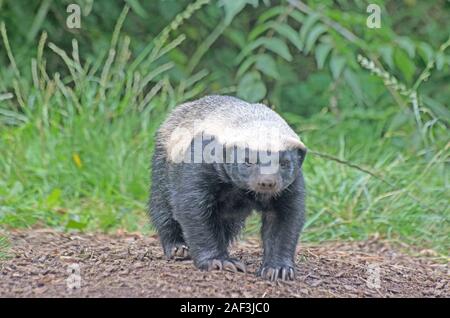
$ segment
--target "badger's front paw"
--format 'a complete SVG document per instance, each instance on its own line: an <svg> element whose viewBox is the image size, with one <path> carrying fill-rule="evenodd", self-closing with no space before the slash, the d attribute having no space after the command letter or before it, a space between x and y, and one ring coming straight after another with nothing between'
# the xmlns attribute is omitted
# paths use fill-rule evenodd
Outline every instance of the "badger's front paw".
<svg viewBox="0 0 450 318"><path fill-rule="evenodd" d="M232 258L227 257L225 258L220 258L210 259L202 262L196 265L199 269L207 271L218 270L224 270L234 272L241 272L245 273L246 272L246 268L244 263Z"/></svg>
<svg viewBox="0 0 450 318"><path fill-rule="evenodd" d="M258 272L258 275L265 279L272 281L276 281L278 280L283 281L287 281L294 280L295 278L295 271L293 267L288 265L276 266L263 265Z"/></svg>

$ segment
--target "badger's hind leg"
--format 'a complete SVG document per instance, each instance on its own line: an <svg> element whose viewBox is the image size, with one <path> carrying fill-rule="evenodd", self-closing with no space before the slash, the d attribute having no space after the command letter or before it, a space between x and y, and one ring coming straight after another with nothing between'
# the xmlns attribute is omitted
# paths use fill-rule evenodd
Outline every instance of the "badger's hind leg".
<svg viewBox="0 0 450 318"><path fill-rule="evenodd" d="M170 218L170 219L165 220L164 224L160 227L159 231L160 239L163 249L165 256L169 259L189 259L189 249L183 237L181 228L179 224L174 219Z"/></svg>
<svg viewBox="0 0 450 318"><path fill-rule="evenodd" d="M169 237L163 238L161 235L161 242L163 247L164 253L168 259L190 259L189 249L183 238L178 235L177 234L175 238L173 234ZM178 222L177 225L179 227ZM174 234L176 233L171 233Z"/></svg>
<svg viewBox="0 0 450 318"><path fill-rule="evenodd" d="M188 245L185 242L180 224L172 218L172 209L167 199L166 194L156 182L152 187L152 193L150 203L150 215L154 225L159 235L165 256L169 259L189 259Z"/></svg>
<svg viewBox="0 0 450 318"><path fill-rule="evenodd" d="M169 259L189 259L189 249L183 237L182 230L178 222L171 217L170 206L164 204L163 206L152 199L152 203L150 209L153 222L158 232L165 256Z"/></svg>
<svg viewBox="0 0 450 318"><path fill-rule="evenodd" d="M166 172L168 168L165 156L165 148L158 142L155 146L155 152L152 159L152 175L151 196L149 204L149 213L155 227L158 232L164 253L167 258L185 259L189 258L188 248L184 238L180 224L173 218L173 210L169 200L168 177Z"/></svg>

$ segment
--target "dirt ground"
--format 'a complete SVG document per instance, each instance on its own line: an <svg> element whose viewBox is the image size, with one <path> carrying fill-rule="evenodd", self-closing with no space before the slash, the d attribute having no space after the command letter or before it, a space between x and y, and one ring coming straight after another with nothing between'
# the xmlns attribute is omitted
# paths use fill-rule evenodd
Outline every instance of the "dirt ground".
<svg viewBox="0 0 450 318"><path fill-rule="evenodd" d="M449 273L448 264L434 262L428 258L411 257L401 253L384 242L374 239L364 242L326 243L315 245L300 245L296 262L297 276L294 282L264 282L254 274L260 264L261 252L258 240L239 242L232 248L232 255L247 263L247 273L215 272L202 272L195 269L191 261L165 261L156 237L126 234L114 235L92 234L69 234L46 230L14 231L8 232L11 245L10 258L0 261L0 297L450 297ZM67 287L79 284L80 288L72 290Z"/></svg>

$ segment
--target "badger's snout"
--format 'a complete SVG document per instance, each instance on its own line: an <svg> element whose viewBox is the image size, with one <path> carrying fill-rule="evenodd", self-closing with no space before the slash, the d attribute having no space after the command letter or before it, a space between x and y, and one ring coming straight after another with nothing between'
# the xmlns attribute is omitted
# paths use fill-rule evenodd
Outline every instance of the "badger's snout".
<svg viewBox="0 0 450 318"><path fill-rule="evenodd" d="M276 187L277 183L275 178L270 177L268 178L261 178L258 182L257 184L259 188L263 189L272 190Z"/></svg>
<svg viewBox="0 0 450 318"><path fill-rule="evenodd" d="M272 175L261 175L255 178L251 184L251 188L256 192L263 193L275 193L281 190L281 182L280 177L276 174Z"/></svg>

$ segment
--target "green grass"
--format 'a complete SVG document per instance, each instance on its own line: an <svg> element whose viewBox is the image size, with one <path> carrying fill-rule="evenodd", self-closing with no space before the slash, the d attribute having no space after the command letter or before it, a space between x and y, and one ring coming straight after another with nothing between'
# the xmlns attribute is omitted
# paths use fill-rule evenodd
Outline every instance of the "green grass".
<svg viewBox="0 0 450 318"><path fill-rule="evenodd" d="M388 186L382 181L358 170L311 154L307 156L304 166L304 170L307 186L307 221L301 240L313 242L341 239L356 240L365 239L372 235L377 234L386 239L403 242L418 248L431 248L446 256L450 248L449 197L449 176L448 169L449 147L444 138L434 144L435 152L418 154L414 139L400 136L407 131L397 131L397 135L379 137L384 129L384 123L375 117L371 119L369 113L362 118L349 113L339 121L333 120L332 116L322 115L303 121L303 126L306 130L302 135L305 142L312 150L329 153L367 168L392 184ZM249 222L250 232L256 231L258 227L257 219Z"/></svg>
<svg viewBox="0 0 450 318"><path fill-rule="evenodd" d="M0 261L6 259L10 257L10 255L8 251L9 249L9 243L6 237L2 236L0 236Z"/></svg>
<svg viewBox="0 0 450 318"><path fill-rule="evenodd" d="M99 229L107 230L113 227L123 226L131 230L137 230L139 218L143 220L149 179L149 160L151 152L152 132L137 128L141 126L140 117L130 116L111 123L106 123L106 119L97 118L94 120L81 116L74 121L73 127L65 127L61 129L39 129L34 123L5 131L0 138L2 144L0 164L7 177L0 182L1 199L0 218L2 223L14 227L30 226L36 224L40 225L61 227L69 229Z"/></svg>
<svg viewBox="0 0 450 318"><path fill-rule="evenodd" d="M418 154L414 139L410 140L396 136L379 138L385 125L378 120L367 116L363 119L350 114L343 122L331 125L324 134L319 124L316 130L306 134L307 143L321 151L331 153L369 168L391 184L389 185L369 175L344 165L337 164L329 160L311 156L305 166L305 171L309 193L309 219L304 239L316 241L339 238L354 239L363 239L377 232L383 237L394 240L398 240L420 247L431 247L445 254L450 249L448 234L450 229L449 224L448 169L449 145L442 140L434 145L435 151L425 154Z"/></svg>
<svg viewBox="0 0 450 318"><path fill-rule="evenodd" d="M0 110L0 228L52 227L64 230L105 231L122 230L152 232L146 213L150 175L149 168L155 130L172 106L205 92L200 75L193 75L174 89L165 73L171 66L161 62L160 57L178 45L176 41L170 43L164 30L158 44L150 43L142 55L131 61L126 40L120 36L120 21L110 46L118 54L81 65L76 58L52 45L48 47L44 36L38 49L33 79L14 71L10 75L15 84L15 100L4 94L5 83L0 77L0 91L3 95ZM386 239L397 240L422 248L431 248L446 256L450 250L449 201L449 154L448 131L437 123L425 136L427 143L423 143L424 134L418 134L413 119L390 128L387 123L401 112L396 105L381 109L371 108L342 111L338 117L329 113L320 113L308 119L287 113L282 114L300 134L310 150L327 153L368 168L388 181L390 185L356 169L310 154L303 167L307 185L307 221L302 240L308 242L343 239L360 240L376 233ZM45 74L43 47L55 51L55 58L62 58L67 66L66 75ZM255 234L259 228L259 219L252 216L246 229L246 234ZM6 28L1 34L5 42Z"/></svg>
<svg viewBox="0 0 450 318"><path fill-rule="evenodd" d="M149 169L154 129L162 119L156 118L153 126L146 128L138 114L117 117L112 122L99 112L96 116L78 114L69 125L44 128L39 120L2 131L0 138L0 169L5 172L0 184L0 223L10 227L49 226L64 229L94 230L99 229L106 231L122 228L132 231L151 231L145 212L149 185ZM302 240L314 242L338 239L364 239L377 232L383 237L446 253L449 249L449 230L448 173L445 165L448 158L448 145L436 145L436 154L427 160L425 155L418 156L412 145L397 136L378 138L383 126L375 119L361 119L351 115L335 122L322 114L320 118L312 118L302 124L306 130L302 135L305 142L311 149L334 154L371 168L396 186L391 187L363 172L310 154L304 164L308 193L307 205L308 219ZM258 218L249 221L247 233L258 232Z"/></svg>

